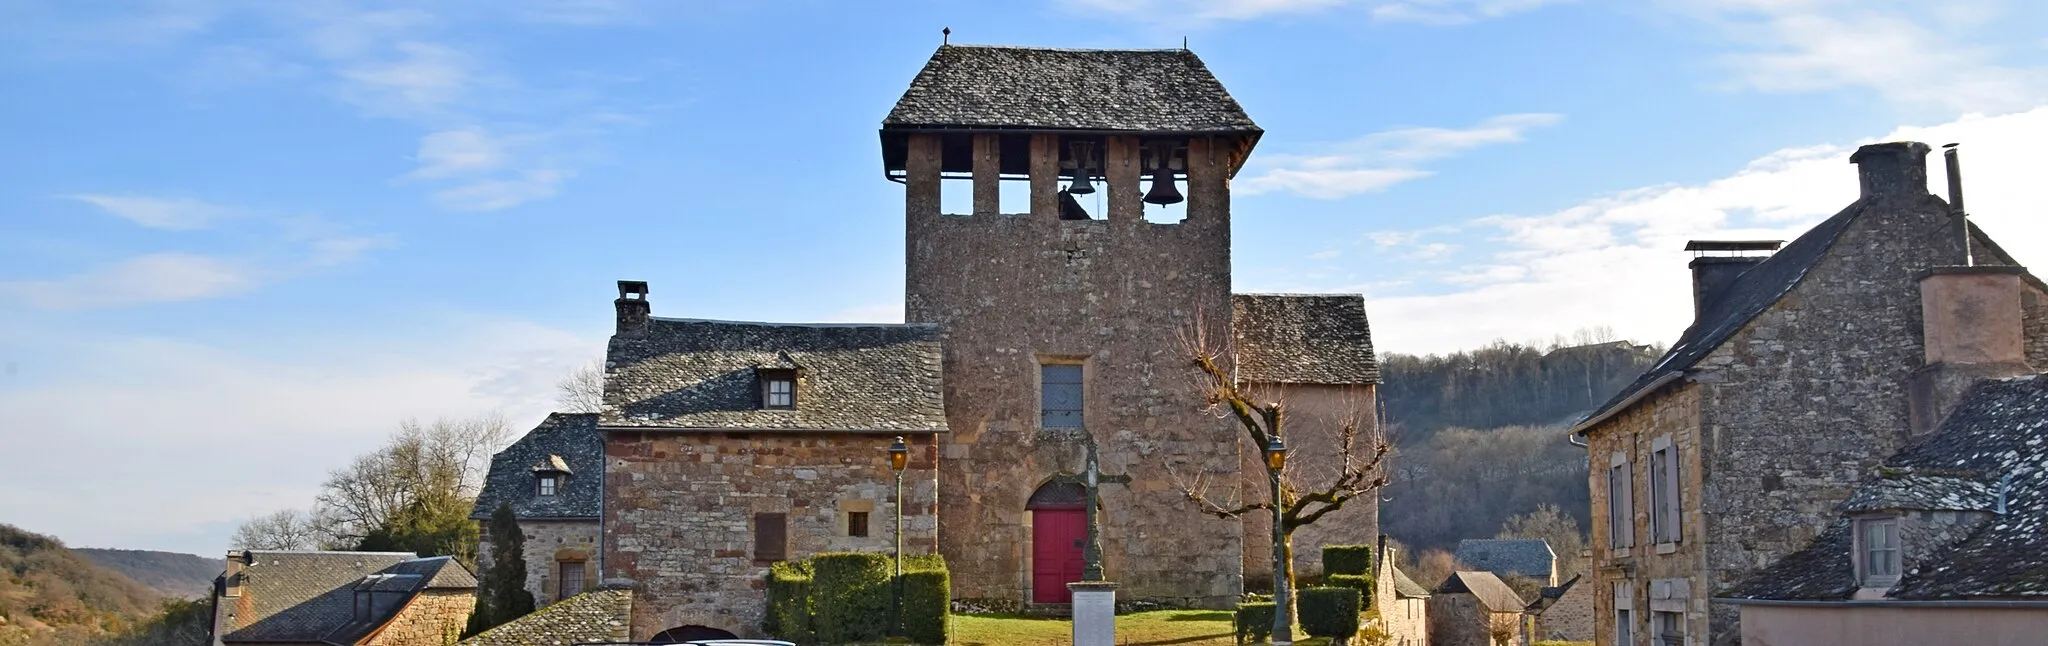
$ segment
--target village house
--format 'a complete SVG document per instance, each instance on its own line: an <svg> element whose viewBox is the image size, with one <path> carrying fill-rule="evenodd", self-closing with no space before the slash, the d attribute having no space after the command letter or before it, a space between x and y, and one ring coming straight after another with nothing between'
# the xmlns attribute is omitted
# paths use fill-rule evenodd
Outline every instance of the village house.
<svg viewBox="0 0 2048 646"><path fill-rule="evenodd" d="M1529 643L1548 640L1582 642L1593 642L1594 608L1593 586L1587 578L1580 574L1560 585L1541 589L1537 598L1525 608L1527 634L1524 640Z"/></svg>
<svg viewBox="0 0 2048 646"><path fill-rule="evenodd" d="M1389 543L1385 535L1378 538L1375 560L1375 588L1369 607L1388 637L1388 646L1426 646L1429 642L1428 634L1429 628L1427 603L1430 596L1429 589L1415 582L1397 566L1396 550Z"/></svg>
<svg viewBox="0 0 2048 646"><path fill-rule="evenodd" d="M1979 279L1943 277L1936 268L1975 264L1971 272L2010 275L2011 301L1997 304L2019 324L2008 355L2035 366L2048 359L2048 287L2024 271L1981 231L1966 225L1949 203L1928 193L1925 144L1898 142L1864 146L1853 155L1861 188L1858 200L1779 250L1777 242L1695 242L1688 247L1704 255L1693 260L1695 320L1661 361L1570 430L1586 439L1593 466L1591 477L1595 637L1600 644L1732 644L1740 640L1742 612L1710 596L1810 545L1841 518L1840 507L1874 468L1932 429L1954 405L1961 387L1979 378L2021 373L2018 365L1980 365L1944 358L1924 339L1971 290L1945 288ZM1915 278L1936 269L1932 284Z"/></svg>
<svg viewBox="0 0 2048 646"><path fill-rule="evenodd" d="M542 604L563 599L630 613L629 637L637 640L759 635L767 567L826 551L889 552L901 512L905 551L946 556L956 599L981 608L1062 607L1084 568L1086 469L1091 454L1099 468L1101 567L1132 604L1228 608L1247 587L1272 580L1269 528L1262 513L1241 521L1206 517L1188 499L1184 484L1199 480L1264 496L1266 472L1242 430L1212 413L1196 385L1189 338L1220 339L1243 386L1289 403L1292 455L1310 465L1336 450L1332 425L1355 421L1366 438L1375 434L1377 366L1362 298L1356 295L1231 294L1229 183L1262 133L1194 54L1186 50L1085 50L947 45L936 52L886 118L880 131L884 174L905 186L905 323L868 325L721 321L653 316L647 282L620 281L615 333L607 350L602 411L593 416L555 415L496 460L477 518L510 501L527 535L528 587ZM1318 572L1322 544L1366 544L1377 536L1377 500L1365 495L1295 535L1296 567ZM597 584L631 593L624 605L584 603L575 590ZM886 449L900 438L910 454L899 497ZM958 188L972 212L944 213L942 191ZM1413 585L1396 596L1417 606L1428 593ZM1001 213L1011 187L1026 212ZM599 528L594 553L581 538ZM589 460L593 433L603 457Z"/></svg>
<svg viewBox="0 0 2048 646"><path fill-rule="evenodd" d="M1476 570L1488 571L1500 577L1522 577L1539 586L1554 586L1558 585L1557 558L1547 541L1539 539L1466 539L1459 542L1454 554L1455 561Z"/></svg>
<svg viewBox="0 0 2048 646"><path fill-rule="evenodd" d="M1495 575L1484 571L1457 571L1445 579L1428 598L1428 646L1496 646L1494 633L1502 631L1516 640L1522 635L1522 614L1527 603Z"/></svg>
<svg viewBox="0 0 2048 646"><path fill-rule="evenodd" d="M552 604L527 615L484 631L460 642L458 646L548 646L624 642L629 640L633 600L632 589L624 587L601 587Z"/></svg>
<svg viewBox="0 0 2048 646"><path fill-rule="evenodd" d="M343 646L444 646L459 636L475 606L476 578L449 556L421 558L412 553L233 550L227 553L225 572L215 580L212 603L211 643L215 646L279 646L310 643Z"/></svg>
<svg viewBox="0 0 2048 646"><path fill-rule="evenodd" d="M597 584L597 553L604 467L604 437L597 431L595 414L555 413L494 457L471 516L483 527L478 554L479 571L487 571L495 558L488 519L502 505L510 505L524 535L522 555L527 567L526 586L539 608L576 595Z"/></svg>

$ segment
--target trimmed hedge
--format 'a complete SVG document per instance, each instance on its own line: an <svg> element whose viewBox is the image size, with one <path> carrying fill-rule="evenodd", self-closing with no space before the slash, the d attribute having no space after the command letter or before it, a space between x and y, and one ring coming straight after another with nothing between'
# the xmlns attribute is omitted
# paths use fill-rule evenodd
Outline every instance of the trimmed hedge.
<svg viewBox="0 0 2048 646"><path fill-rule="evenodd" d="M1275 603L1268 602L1250 602L1238 604L1234 617L1236 640L1239 644L1263 642L1270 638L1274 621Z"/></svg>
<svg viewBox="0 0 2048 646"><path fill-rule="evenodd" d="M1371 609L1375 588L1375 578L1371 575L1334 574L1327 577L1326 585L1330 587L1354 589L1358 591L1361 596L1362 608Z"/></svg>
<svg viewBox="0 0 2048 646"><path fill-rule="evenodd" d="M1329 545L1322 548L1323 569L1324 575L1371 575L1374 545Z"/></svg>
<svg viewBox="0 0 2048 646"><path fill-rule="evenodd" d="M1301 625L1304 631L1311 636L1347 639L1357 634L1360 627L1359 617L1361 608L1359 591L1351 588L1318 587L1299 590L1297 608Z"/></svg>
<svg viewBox="0 0 2048 646"><path fill-rule="evenodd" d="M766 633L780 640L802 643L813 642L811 592L813 577L809 561L794 562L777 562L770 566L767 587L767 607L762 627Z"/></svg>
<svg viewBox="0 0 2048 646"><path fill-rule="evenodd" d="M890 555L842 552L817 554L811 559L813 624L817 641L830 644L877 641L886 636L890 630L892 593L890 585L893 564Z"/></svg>
<svg viewBox="0 0 2048 646"><path fill-rule="evenodd" d="M947 643L949 632L950 602L950 579L947 569L934 569L906 570L902 578L901 624L905 635L915 643L940 645Z"/></svg>

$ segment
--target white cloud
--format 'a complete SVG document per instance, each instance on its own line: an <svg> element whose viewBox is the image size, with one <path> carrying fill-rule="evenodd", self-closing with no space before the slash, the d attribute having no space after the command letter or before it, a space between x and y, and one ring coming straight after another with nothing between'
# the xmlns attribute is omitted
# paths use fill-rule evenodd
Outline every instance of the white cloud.
<svg viewBox="0 0 2048 646"><path fill-rule="evenodd" d="M1318 199L1333 199L1380 191L1397 184L1432 175L1429 171L1414 168L1421 163L1445 158L1480 147L1523 141L1526 131L1557 124L1563 116L1541 112L1493 116L1469 128L1407 127L1370 134L1350 141L1324 145L1325 153L1312 155L1290 154L1272 155L1253 163L1264 170L1238 184L1238 192L1247 194L1283 191Z"/></svg>
<svg viewBox="0 0 2048 646"><path fill-rule="evenodd" d="M8 437L13 449L25 455L74 456L70 459L17 461L0 496L0 518L80 544L220 554L235 523L258 512L308 505L327 471L380 444L400 420L501 413L521 433L552 409L555 380L602 353L602 340L523 322L423 314L408 331L419 338L266 336L259 348L233 348L178 339L10 328L0 323L0 351L20 365L17 373L0 380L0 428L37 430ZM132 477L79 478L77 469L88 460L96 470Z"/></svg>
<svg viewBox="0 0 2048 646"><path fill-rule="evenodd" d="M44 309L73 309L115 307L151 303L197 300L230 295L248 290L258 283L249 268L235 262L207 256L179 253L155 253L136 257L61 279L0 282L0 293Z"/></svg>
<svg viewBox="0 0 2048 646"><path fill-rule="evenodd" d="M1379 21L1453 25L1503 17L1573 0L1064 0L1074 11L1095 14L1114 12L1150 22L1169 24L1199 24L1223 21L1241 21L1281 16L1314 14L1349 8L1362 9L1371 19Z"/></svg>
<svg viewBox="0 0 2048 646"><path fill-rule="evenodd" d="M2009 63L2006 50L1982 37L1982 31L1999 20L2006 4L1995 0L1953 0L1933 3L1868 0L1672 0L1672 4L1684 13L1720 27L1720 33L1742 50L1724 57L1736 71L1738 85L1765 91L1795 92L1854 87L1869 89L1896 103L1964 111L2001 111L2025 109L2048 97L2048 67Z"/></svg>
<svg viewBox="0 0 2048 646"><path fill-rule="evenodd" d="M398 57L359 63L339 71L339 76L350 83L343 91L344 98L374 114L403 117L430 117L445 114L466 92L473 83L474 61L466 54L448 46L424 42L401 42L394 46Z"/></svg>
<svg viewBox="0 0 2048 646"><path fill-rule="evenodd" d="M481 180L439 191L434 194L435 201L445 208L464 211L490 211L508 208L555 195L560 183L572 175L565 171L541 169L526 172L507 178Z"/></svg>
<svg viewBox="0 0 2048 646"><path fill-rule="evenodd" d="M411 175L423 178L436 178L494 170L505 165L510 155L505 141L494 137L479 126L461 129L438 131L422 137L416 157L420 165Z"/></svg>
<svg viewBox="0 0 2048 646"><path fill-rule="evenodd" d="M1599 197L1557 212L1532 216L1497 216L1466 222L1465 231L1490 231L1499 250L1469 265L1427 275L1433 287L1371 301L1377 345L1395 352L1444 352L1477 346L1495 339L1532 340L1583 328L1609 326L1628 339L1669 342L1690 322L1692 308L1684 242L1692 238L1791 239L1856 199L1857 175L1847 159L1855 144L1787 148L1764 156L1726 177L1698 184L1652 186ZM2038 215L2048 211L2048 196L2035 190L2038 150L2048 139L2048 107L1994 117L1973 116L1930 127L1903 127L1869 141L1963 142L1968 198L1973 219L2024 265L2048 263L2048 225ZM1929 157L1933 191L1946 191L1939 155ZM1400 232L1379 232L1373 239L1408 245L1415 239Z"/></svg>
<svg viewBox="0 0 2048 646"><path fill-rule="evenodd" d="M1372 8L1371 15L1375 20L1389 22L1410 22L1433 25L1457 25L1503 17L1535 10L1547 5L1569 2L1574 0L1402 0L1378 4Z"/></svg>
<svg viewBox="0 0 2048 646"><path fill-rule="evenodd" d="M169 198L96 194L76 194L67 197L99 207L107 212L148 228L175 230L206 229L218 221L236 215L233 209L190 198Z"/></svg>

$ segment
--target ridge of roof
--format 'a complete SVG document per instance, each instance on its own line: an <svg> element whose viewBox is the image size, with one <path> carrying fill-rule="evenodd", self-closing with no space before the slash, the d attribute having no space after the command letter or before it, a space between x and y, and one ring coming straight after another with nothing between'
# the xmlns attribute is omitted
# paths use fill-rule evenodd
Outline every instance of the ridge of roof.
<svg viewBox="0 0 2048 646"><path fill-rule="evenodd" d="M669 323L703 324L770 327L819 328L925 328L936 329L938 324L930 323L815 323L752 321L664 317L655 317L650 316L649 320L654 322Z"/></svg>

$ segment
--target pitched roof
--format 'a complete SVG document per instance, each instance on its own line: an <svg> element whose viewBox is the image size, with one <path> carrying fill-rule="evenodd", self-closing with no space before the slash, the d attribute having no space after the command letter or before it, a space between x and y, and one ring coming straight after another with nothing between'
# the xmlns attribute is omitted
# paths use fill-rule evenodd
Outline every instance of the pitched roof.
<svg viewBox="0 0 2048 646"><path fill-rule="evenodd" d="M460 646L527 646L537 644L566 644L623 642L628 639L633 598L632 590L627 587L608 587L586 592L547 606L535 612L498 626L459 642Z"/></svg>
<svg viewBox="0 0 2048 646"><path fill-rule="evenodd" d="M1526 609L1531 612L1540 614L1565 596L1580 582L1584 575L1576 575L1559 586L1542 587L1539 591L1538 598L1530 602Z"/></svg>
<svg viewBox="0 0 2048 646"><path fill-rule="evenodd" d="M400 600L430 588L473 589L477 583L471 573L448 557L419 558L412 553L252 551L247 552L247 564L238 575L240 597L216 607L225 642L285 642L298 641L350 643L389 620L405 603L379 603L379 612L360 622L354 615L356 590L397 593Z"/></svg>
<svg viewBox="0 0 2048 646"><path fill-rule="evenodd" d="M1537 539L1466 539L1460 541L1455 553L1456 561L1496 574L1515 574L1548 581L1552 574L1556 556L1545 540Z"/></svg>
<svg viewBox="0 0 2048 646"><path fill-rule="evenodd" d="M671 429L936 432L945 430L939 330L930 324L864 325L757 323L654 318L643 330L613 336L608 350L603 410L597 422L600 427ZM783 368L788 361L799 367L795 410L765 410L761 406L757 368Z"/></svg>
<svg viewBox="0 0 2048 646"><path fill-rule="evenodd" d="M1811 544L1730 588L1719 596L1738 599L1841 600L1850 598L1857 589L1851 557L1853 520L1846 514L1888 508L1909 511L1968 509L1992 512L1980 526L1949 547L1908 545L1907 549L1934 549L1938 552L1906 555L1914 563L1887 595L1894 600L1945 600L1983 598L2048 599L2048 552L2040 548L2044 536L2048 536L2048 374L1982 382L1969 389L1953 411L1936 430L1885 461L1879 472L1861 484L1839 516ZM1928 482L1936 491L1911 496L1892 496L1902 478L1907 482ZM2006 485L2006 514L1995 514L1999 486ZM1977 484L1989 487L1989 501Z"/></svg>
<svg viewBox="0 0 2048 646"><path fill-rule="evenodd" d="M510 503L517 517L522 519L555 518L597 518L601 513L601 500L604 440L597 428L597 414L552 413L531 431L494 456L471 517L485 520L502 503ZM566 474L553 496L540 496L536 468L542 464Z"/></svg>
<svg viewBox="0 0 2048 646"><path fill-rule="evenodd" d="M1065 49L974 45L942 45L918 74L883 122L884 130L940 128L986 128L1059 129L1157 132L1257 132L1261 131L1196 55L1185 49L1150 50Z"/></svg>
<svg viewBox="0 0 2048 646"><path fill-rule="evenodd" d="M1400 598L1425 598L1430 596L1430 591L1416 582L1398 567L1392 567L1396 596Z"/></svg>
<svg viewBox="0 0 2048 646"><path fill-rule="evenodd" d="M1434 590L1438 594L1454 594L1465 593L1472 594L1489 612L1522 612L1526 603L1509 587L1492 573L1483 571L1456 571Z"/></svg>
<svg viewBox="0 0 2048 646"><path fill-rule="evenodd" d="M1239 378L1250 382L1320 384L1375 384L1381 379L1362 296L1354 294L1235 294L1232 298L1232 333L1234 338Z"/></svg>

